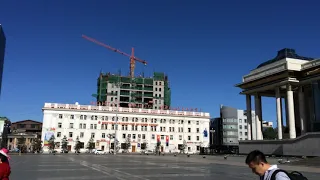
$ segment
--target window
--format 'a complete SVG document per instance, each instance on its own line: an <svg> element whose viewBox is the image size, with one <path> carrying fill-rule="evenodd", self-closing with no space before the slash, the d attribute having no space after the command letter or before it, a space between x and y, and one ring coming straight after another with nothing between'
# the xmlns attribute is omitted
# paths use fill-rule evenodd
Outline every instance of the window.
<svg viewBox="0 0 320 180"><path fill-rule="evenodd" d="M246 137L248 134L248 132L245 132Z"/></svg>
<svg viewBox="0 0 320 180"><path fill-rule="evenodd" d="M188 128L188 132L190 133L191 132L191 128Z"/></svg>
<svg viewBox="0 0 320 180"><path fill-rule="evenodd" d="M105 138L105 133L102 133L102 138Z"/></svg>
<svg viewBox="0 0 320 180"><path fill-rule="evenodd" d="M73 137L73 133L71 132L69 132L69 137L72 138Z"/></svg>
<svg viewBox="0 0 320 180"><path fill-rule="evenodd" d="M191 123L190 119L188 122L189 126Z"/></svg>
<svg viewBox="0 0 320 180"><path fill-rule="evenodd" d="M239 129L242 129L242 125L239 125Z"/></svg>
<svg viewBox="0 0 320 180"><path fill-rule="evenodd" d="M59 114L59 119L62 119L63 117L63 115L61 114Z"/></svg>
<svg viewBox="0 0 320 180"><path fill-rule="evenodd" d="M87 115L84 115L84 120L88 119L87 118Z"/></svg>
<svg viewBox="0 0 320 180"><path fill-rule="evenodd" d="M94 124L94 129L97 129L97 124Z"/></svg>
<svg viewBox="0 0 320 180"><path fill-rule="evenodd" d="M61 137L61 132L57 132L57 137Z"/></svg>
<svg viewBox="0 0 320 180"><path fill-rule="evenodd" d="M86 129L86 124L83 124L83 129Z"/></svg>
<svg viewBox="0 0 320 180"><path fill-rule="evenodd" d="M136 134L132 134L132 139L136 139Z"/></svg>
<svg viewBox="0 0 320 180"><path fill-rule="evenodd" d="M93 124L90 124L90 129L93 129Z"/></svg>
<svg viewBox="0 0 320 180"><path fill-rule="evenodd" d="M80 132L80 138L83 138L84 136L84 132Z"/></svg>
<svg viewBox="0 0 320 180"><path fill-rule="evenodd" d="M122 134L122 138L125 139L126 138L126 134Z"/></svg>
<svg viewBox="0 0 320 180"><path fill-rule="evenodd" d="M145 139L146 138L145 134L142 134L142 139Z"/></svg>
<svg viewBox="0 0 320 180"><path fill-rule="evenodd" d="M199 125L199 121L196 121L196 125Z"/></svg>
<svg viewBox="0 0 320 180"><path fill-rule="evenodd" d="M62 123L60 123L62 122L58 123L58 128L62 128Z"/></svg>
<svg viewBox="0 0 320 180"><path fill-rule="evenodd" d="M191 140L191 136L188 136L188 140L190 141Z"/></svg>
<svg viewBox="0 0 320 180"><path fill-rule="evenodd" d="M74 119L74 115L70 115L70 119Z"/></svg>
<svg viewBox="0 0 320 180"><path fill-rule="evenodd" d="M70 123L69 126L70 129L73 129L73 123Z"/></svg>
<svg viewBox="0 0 320 180"><path fill-rule="evenodd" d="M200 131L199 128L196 129L197 133L201 132Z"/></svg>
<svg viewBox="0 0 320 180"><path fill-rule="evenodd" d="M239 133L241 137L243 133L241 131L240 133Z"/></svg>
<svg viewBox="0 0 320 180"><path fill-rule="evenodd" d="M155 139L155 135L153 133L152 135L152 139Z"/></svg>
<svg viewBox="0 0 320 180"><path fill-rule="evenodd" d="M200 139L198 135L196 139L197 139L198 142Z"/></svg>
<svg viewBox="0 0 320 180"><path fill-rule="evenodd" d="M244 119L244 122L247 123L247 119Z"/></svg>
<svg viewBox="0 0 320 180"><path fill-rule="evenodd" d="M239 119L239 123L242 123L242 119Z"/></svg>
<svg viewBox="0 0 320 180"><path fill-rule="evenodd" d="M79 129L82 129L82 123L79 124Z"/></svg>
<svg viewBox="0 0 320 180"><path fill-rule="evenodd" d="M164 140L164 135L161 135L161 140Z"/></svg>
<svg viewBox="0 0 320 180"><path fill-rule="evenodd" d="M95 138L95 133L91 133L91 138Z"/></svg>
<svg viewBox="0 0 320 180"><path fill-rule="evenodd" d="M170 140L173 140L173 135L170 135Z"/></svg>
<svg viewBox="0 0 320 180"><path fill-rule="evenodd" d="M179 140L182 140L182 135L179 135Z"/></svg>
<svg viewBox="0 0 320 180"><path fill-rule="evenodd" d="M244 129L247 129L247 125L246 126L245 124Z"/></svg>
<svg viewBox="0 0 320 180"><path fill-rule="evenodd" d="M161 92L161 88L159 88L160 93Z"/></svg>

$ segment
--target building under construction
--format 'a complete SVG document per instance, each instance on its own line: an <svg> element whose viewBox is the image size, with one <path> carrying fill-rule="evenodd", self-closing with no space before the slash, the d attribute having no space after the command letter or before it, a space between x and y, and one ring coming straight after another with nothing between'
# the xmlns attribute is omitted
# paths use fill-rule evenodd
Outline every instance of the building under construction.
<svg viewBox="0 0 320 180"><path fill-rule="evenodd" d="M97 98L97 103L100 105L109 106L132 107L150 109L169 109L171 102L171 91L169 85L168 77L163 73L155 72L152 77L147 78L145 77L134 77L134 78L109 73L105 74L101 73L97 81L97 94L92 95Z"/></svg>

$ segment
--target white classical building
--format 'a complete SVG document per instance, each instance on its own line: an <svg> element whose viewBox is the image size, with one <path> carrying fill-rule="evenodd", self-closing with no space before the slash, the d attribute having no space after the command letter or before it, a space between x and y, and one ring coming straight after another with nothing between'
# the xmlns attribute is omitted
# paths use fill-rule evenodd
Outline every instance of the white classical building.
<svg viewBox="0 0 320 180"><path fill-rule="evenodd" d="M116 133L116 138L120 144L125 142L129 136L132 144L128 152L137 152L141 151L141 144L147 144L146 150L154 150L158 140L161 142L160 150L163 152L175 152L179 151L179 147L186 143L185 151L191 153L195 153L199 151L201 147L206 147L210 144L208 134L210 117L209 113L198 112L163 110L144 109L85 105L69 104L45 103L43 110L43 123L42 136L44 144L44 152L48 151L48 141L53 134L55 137L55 142L60 142L65 135L68 141L68 150L73 152L77 137L84 145L83 152L92 137L95 143L95 148L107 152L113 147L114 138L109 139L108 135ZM118 125L117 130L114 129Z"/></svg>

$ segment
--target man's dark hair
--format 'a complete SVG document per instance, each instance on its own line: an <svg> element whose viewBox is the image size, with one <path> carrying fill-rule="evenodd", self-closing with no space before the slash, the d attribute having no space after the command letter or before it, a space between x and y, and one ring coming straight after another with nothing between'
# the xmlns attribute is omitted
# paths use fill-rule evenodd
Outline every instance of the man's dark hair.
<svg viewBox="0 0 320 180"><path fill-rule="evenodd" d="M262 162L264 163L268 163L264 154L263 152L262 154L262 152L258 150L255 150L251 152L247 155L245 162L247 164L253 163L258 164Z"/></svg>

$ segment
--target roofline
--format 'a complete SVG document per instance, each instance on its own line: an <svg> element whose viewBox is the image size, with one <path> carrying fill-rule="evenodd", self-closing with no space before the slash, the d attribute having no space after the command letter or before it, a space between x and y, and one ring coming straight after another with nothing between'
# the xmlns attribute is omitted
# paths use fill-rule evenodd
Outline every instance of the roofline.
<svg viewBox="0 0 320 180"><path fill-rule="evenodd" d="M15 124L23 122L30 121L41 124L43 123L38 121L32 120L19 120L21 121L12 122L12 124Z"/></svg>

